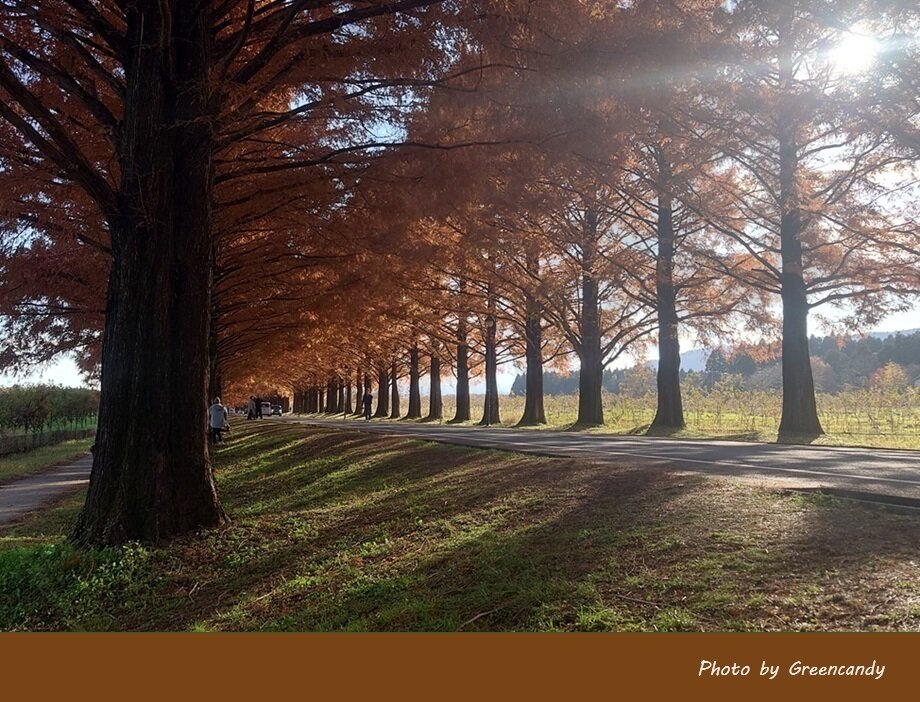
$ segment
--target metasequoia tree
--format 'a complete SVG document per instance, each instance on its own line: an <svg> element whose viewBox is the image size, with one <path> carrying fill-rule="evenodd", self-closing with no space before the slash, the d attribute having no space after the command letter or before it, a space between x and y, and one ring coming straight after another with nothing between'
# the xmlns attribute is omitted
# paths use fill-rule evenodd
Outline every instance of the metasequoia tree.
<svg viewBox="0 0 920 702"><path fill-rule="evenodd" d="M376 50L375 69L407 75L430 60L442 63L446 45L408 39L426 35L436 0L359 3L317 2L91 2L61 1L4 3L0 34L0 117L16 131L29 159L61 179L78 185L98 208L111 242L102 355L100 419L89 494L73 536L78 543L98 544L137 539L153 541L225 520L214 489L203 422L208 376L214 186L281 168L290 171L327 160L339 150L355 148L336 135L301 157L285 158L285 163L220 162L220 150L237 141L266 139L277 125L310 117L315 110L335 108L331 96L374 90L381 72L366 71L373 79L358 78ZM328 68L338 78L326 83L310 81ZM403 22L399 14L411 11L422 21Z"/></svg>
<svg viewBox="0 0 920 702"><path fill-rule="evenodd" d="M824 56L839 36L839 30L822 21L827 3L806 1L798 2L737 3L730 22L740 56L729 77L732 89L716 113L696 115L723 132L722 146L737 172L734 189L726 178L722 182L736 214L730 218L711 218L754 265L741 267L715 263L723 274L743 273L748 284L781 298L782 312L783 404L780 435L815 435L823 433L818 417L808 346L808 318L811 311L824 304L839 304L871 322L892 300L918 291L918 259L910 250L911 232L890 210L896 204L884 196L892 187L881 179L894 177L905 157L892 149L889 134L860 131L850 106L855 98L844 89L848 79ZM838 20L847 10L858 13L858 2L838 6Z"/></svg>

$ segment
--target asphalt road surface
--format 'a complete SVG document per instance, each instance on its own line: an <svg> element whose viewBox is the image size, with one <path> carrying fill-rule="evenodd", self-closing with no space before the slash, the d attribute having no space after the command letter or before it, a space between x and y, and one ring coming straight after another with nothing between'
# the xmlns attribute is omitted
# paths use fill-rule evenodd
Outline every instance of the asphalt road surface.
<svg viewBox="0 0 920 702"><path fill-rule="evenodd" d="M39 509L73 491L88 484L92 465L92 457L88 455L63 466L55 467L34 475L28 476L0 486L0 526L17 521L24 516Z"/></svg>
<svg viewBox="0 0 920 702"><path fill-rule="evenodd" d="M419 439L478 447L503 449L551 456L580 457L602 462L639 464L654 469L690 471L741 478L791 487L832 489L841 494L845 493L894 496L905 499L895 501L920 508L920 451L790 445L734 441L692 440L561 431L455 426L398 422L371 422L293 417L283 420L345 429L404 435Z"/></svg>

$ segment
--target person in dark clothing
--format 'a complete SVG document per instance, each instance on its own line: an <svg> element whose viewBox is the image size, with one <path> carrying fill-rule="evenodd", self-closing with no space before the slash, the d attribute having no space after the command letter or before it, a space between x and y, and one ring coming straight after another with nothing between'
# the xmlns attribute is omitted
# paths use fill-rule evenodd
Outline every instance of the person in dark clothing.
<svg viewBox="0 0 920 702"><path fill-rule="evenodd" d="M255 396L250 396L247 410L247 420L253 420L256 415L256 401Z"/></svg>
<svg viewBox="0 0 920 702"><path fill-rule="evenodd" d="M364 395L362 399L363 405L363 414L365 421L371 421L371 411L373 399L373 395L371 394L370 390L367 390Z"/></svg>
<svg viewBox="0 0 920 702"><path fill-rule="evenodd" d="M261 419L263 418L262 407L262 401L261 397L257 396L255 398L256 418Z"/></svg>

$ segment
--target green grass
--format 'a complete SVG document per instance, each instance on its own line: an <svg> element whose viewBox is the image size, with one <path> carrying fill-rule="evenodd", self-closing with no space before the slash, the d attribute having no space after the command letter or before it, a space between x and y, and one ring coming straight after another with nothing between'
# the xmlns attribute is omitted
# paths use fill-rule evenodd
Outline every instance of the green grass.
<svg viewBox="0 0 920 702"><path fill-rule="evenodd" d="M0 629L415 631L623 631L916 630L920 623L920 585L916 578L916 545L920 540L920 518L839 500L824 500L729 480L435 444L394 437L266 422L240 424L215 456L218 486L233 524L150 549L135 547L78 553L62 542L81 504L79 494L37 517L0 532Z"/></svg>
<svg viewBox="0 0 920 702"><path fill-rule="evenodd" d="M59 464L68 462L88 453L89 449L93 442L92 438L72 440L22 453L11 454L0 458L0 484L41 471L45 469Z"/></svg>
<svg viewBox="0 0 920 702"><path fill-rule="evenodd" d="M850 390L836 395L819 393L817 397L819 416L826 434L818 438L802 437L800 443L837 446L861 446L920 450L920 391L908 388L902 392L867 390ZM674 438L735 440L773 442L777 440L782 397L780 391L705 391L691 387L684 389L684 404L687 429L666 434ZM604 393L605 426L587 430L593 432L636 435L645 434L654 418L656 401L652 393L637 397ZM545 396L544 401L547 424L532 429L570 430L577 420L578 395ZM514 426L523 414L524 397L502 396L500 400L501 426ZM472 419L464 425L476 425L482 417L483 396L479 395L471 398ZM444 396L445 424L455 413L455 396ZM427 409L427 398L422 397L422 407ZM409 421L379 419L375 421Z"/></svg>

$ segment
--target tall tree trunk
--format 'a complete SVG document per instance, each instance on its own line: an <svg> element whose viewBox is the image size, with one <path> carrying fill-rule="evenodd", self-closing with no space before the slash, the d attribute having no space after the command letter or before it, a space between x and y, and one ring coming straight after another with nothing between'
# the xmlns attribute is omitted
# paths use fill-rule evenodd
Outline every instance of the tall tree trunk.
<svg viewBox="0 0 920 702"><path fill-rule="evenodd" d="M360 369L356 373L356 378L355 399L353 415L358 416L362 414L364 391L365 393L364 376Z"/></svg>
<svg viewBox="0 0 920 702"><path fill-rule="evenodd" d="M389 378L388 369L384 366L378 366L378 389L377 406L374 414L374 418L385 417L389 414Z"/></svg>
<svg viewBox="0 0 920 702"><path fill-rule="evenodd" d="M343 414L352 414L353 410L352 399L352 387L350 375L347 372L344 381L345 392L344 395L344 405L342 409Z"/></svg>
<svg viewBox="0 0 920 702"><path fill-rule="evenodd" d="M118 195L118 213L110 222L112 259L107 296L102 362L100 410L89 490L71 538L80 545L109 545L134 540L156 543L174 536L227 521L216 494L208 452L207 409L211 280L210 253L213 124L215 110L210 97L211 37L209 4L140 0L127 6L126 17L124 118L117 148L121 177Z"/></svg>
<svg viewBox="0 0 920 702"><path fill-rule="evenodd" d="M804 275L801 240L802 220L797 182L798 156L795 120L792 115L793 85L795 68L791 57L792 17L790 8L786 17L786 24L778 39L780 50L780 89L784 93L777 120L779 141L781 218L780 229L782 270L781 275L781 292L783 316L782 363L783 395L782 410L779 432L780 438L798 435L816 436L824 433L817 414L814 383L810 359L807 325L809 309Z"/></svg>
<svg viewBox="0 0 920 702"><path fill-rule="evenodd" d="M455 415L450 422L454 423L469 421L471 417L471 406L469 382L469 369L466 321L461 317L458 324L457 335L456 362L457 381L456 386L456 404Z"/></svg>
<svg viewBox="0 0 920 702"><path fill-rule="evenodd" d="M441 387L441 376L440 359L438 355L432 354L430 361L430 377L429 410L426 420L441 420L443 417L443 407Z"/></svg>
<svg viewBox="0 0 920 702"><path fill-rule="evenodd" d="M522 426L532 426L546 423L544 404L543 378L542 341L542 310L538 301L530 295L525 295L525 323L524 328L526 368L525 405L523 415L517 425Z"/></svg>
<svg viewBox="0 0 920 702"><path fill-rule="evenodd" d="M592 208L587 208L585 215L585 230L583 243L582 302L581 329L582 337L579 352L581 367L579 378L579 404L576 424L580 426L599 426L604 424L602 401L603 370L599 316L598 284L593 271L596 257L597 235L597 214Z"/></svg>
<svg viewBox="0 0 920 702"><path fill-rule="evenodd" d="M219 313L217 307L217 303L213 296L214 294L212 290L212 298L210 314L210 323L208 335L208 356L209 360L208 375L209 383L207 395L210 402L215 398L223 396L222 387L222 380L219 368L219 355L218 350L217 327L216 323ZM214 270L214 255L212 249L210 257L210 264L213 276Z"/></svg>
<svg viewBox="0 0 920 702"><path fill-rule="evenodd" d="M335 382L332 378L327 380L326 389L326 414L332 414L337 412L336 402L337 394Z"/></svg>
<svg viewBox="0 0 920 702"><path fill-rule="evenodd" d="M810 358L807 326L808 310L807 295L803 275L801 243L799 239L800 215L797 208L792 208L782 214L781 230L783 337L782 342L782 371L783 391L782 412L779 434L786 437L797 435L816 436L824 433L817 414L813 375Z"/></svg>
<svg viewBox="0 0 920 702"><path fill-rule="evenodd" d="M222 384L222 379L219 368L219 363L215 344L213 348L209 350L209 368L208 373L209 383L207 395L212 402L214 398L223 397Z"/></svg>
<svg viewBox="0 0 920 702"><path fill-rule="evenodd" d="M489 307L490 311L487 318L486 331L485 372L485 392L483 414L480 425L487 426L500 424L499 403L497 384L496 321L492 313L494 309L494 302L490 299Z"/></svg>
<svg viewBox="0 0 920 702"><path fill-rule="evenodd" d="M676 291L673 278L673 262L675 247L672 204L670 163L662 147L659 146L657 194L658 201L656 275L656 297L658 320L659 362L657 376L657 411L649 430L664 429L683 429L685 425L680 384L680 350L678 332L678 318L676 308Z"/></svg>
<svg viewBox="0 0 920 702"><path fill-rule="evenodd" d="M400 399L398 387L397 362L394 360L391 365L391 405L389 419L398 419L400 416Z"/></svg>
<svg viewBox="0 0 920 702"><path fill-rule="evenodd" d="M410 383L408 408L406 417L410 419L417 419L421 417L420 377L419 366L419 352L417 344L413 346L410 350Z"/></svg>

